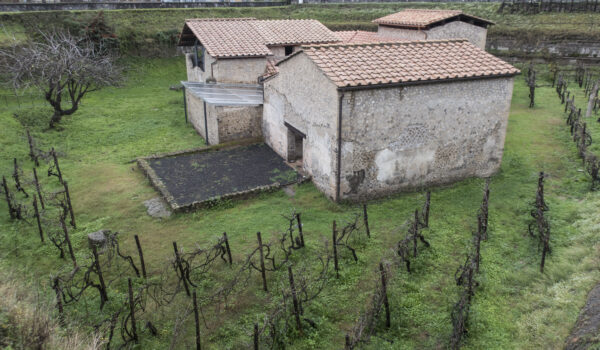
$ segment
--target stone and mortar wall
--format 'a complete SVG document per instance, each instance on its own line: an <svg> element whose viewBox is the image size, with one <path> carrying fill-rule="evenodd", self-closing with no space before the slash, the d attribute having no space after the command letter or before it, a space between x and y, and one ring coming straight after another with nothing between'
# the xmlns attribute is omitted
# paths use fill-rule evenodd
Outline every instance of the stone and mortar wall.
<svg viewBox="0 0 600 350"><path fill-rule="evenodd" d="M269 46L269 48L273 54L273 57L278 60L280 60L286 57L285 52L285 46ZM295 52L299 50L301 46L298 45L293 47L293 52Z"/></svg>
<svg viewBox="0 0 600 350"><path fill-rule="evenodd" d="M188 81L193 82L206 82L214 78L219 83L239 83L256 84L259 76L265 72L266 64L266 57L254 58L216 59L205 52L205 70L203 71L198 67L193 67L191 58L194 53L186 53L185 57Z"/></svg>
<svg viewBox="0 0 600 350"><path fill-rule="evenodd" d="M458 82L420 85L383 89L363 90L345 93L343 103L343 130L341 186L340 198L354 200L384 196L395 192L427 186L446 184L473 176L486 177L495 173L500 168L513 87L513 78L497 78Z"/></svg>
<svg viewBox="0 0 600 350"><path fill-rule="evenodd" d="M261 129L262 120L263 106L211 106L211 111L214 111L214 115L209 112L209 118L215 117L218 130L218 138L214 143L211 139L211 144L221 143L248 138L257 138L262 136L262 127Z"/></svg>
<svg viewBox="0 0 600 350"><path fill-rule="evenodd" d="M190 93L189 91L186 91L186 99L188 120L205 141L207 140L207 136L205 128L204 109L204 101ZM216 121L216 115L214 110L211 105L207 104L206 106L208 130L208 141L210 145L218 143L219 136L218 131L218 127Z"/></svg>
<svg viewBox="0 0 600 350"><path fill-rule="evenodd" d="M264 93L265 97L262 128L265 141L270 147L283 157L287 159L288 141L288 130L283 121L285 121L306 135L303 147L303 168L311 176L316 186L330 198L335 197L337 140L337 120L338 98L337 91L334 84L327 78L305 54L302 53L279 65L280 71L278 75L264 82Z"/></svg>
<svg viewBox="0 0 600 350"><path fill-rule="evenodd" d="M383 36L409 40L430 40L467 38L471 43L485 50L487 29L464 22L460 21L453 21L427 30L409 29L380 25L378 27L378 33Z"/></svg>
<svg viewBox="0 0 600 350"><path fill-rule="evenodd" d="M485 50L486 43L487 29L461 21L453 21L443 25L431 28L427 32L427 39L431 40L438 39L465 38L475 45L484 50Z"/></svg>

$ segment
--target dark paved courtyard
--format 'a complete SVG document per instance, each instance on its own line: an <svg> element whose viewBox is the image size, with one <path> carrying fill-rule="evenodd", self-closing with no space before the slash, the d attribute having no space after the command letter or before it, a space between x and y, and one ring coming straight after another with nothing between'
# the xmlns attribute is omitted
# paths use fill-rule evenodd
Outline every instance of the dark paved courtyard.
<svg viewBox="0 0 600 350"><path fill-rule="evenodd" d="M283 186L300 181L303 177L287 165L281 157L265 144L254 144L229 149L202 151L147 160L148 164L172 198L170 200L171 206L174 202L177 207L186 207L212 199L251 191L266 186L272 186L278 183Z"/></svg>

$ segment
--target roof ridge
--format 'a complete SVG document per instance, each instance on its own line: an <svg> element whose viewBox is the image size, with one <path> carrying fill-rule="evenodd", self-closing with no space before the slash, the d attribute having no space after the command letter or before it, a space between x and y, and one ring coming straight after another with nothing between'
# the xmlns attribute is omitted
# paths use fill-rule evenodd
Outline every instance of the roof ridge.
<svg viewBox="0 0 600 350"><path fill-rule="evenodd" d="M197 18L185 19L185 22L192 22L206 21L204 22L213 21L256 21L256 18L252 17L234 17L230 18L214 17L208 17L204 18Z"/></svg>
<svg viewBox="0 0 600 350"><path fill-rule="evenodd" d="M411 8L407 8L409 9L404 9L401 11L398 12L409 11L417 11L436 12L463 12L462 10L448 9L427 9Z"/></svg>
<svg viewBox="0 0 600 350"><path fill-rule="evenodd" d="M468 39L464 38L455 38L451 39L424 40L389 41L385 41L365 43L340 43L326 44L304 45L301 47L304 49L316 48L325 47L343 47L366 46L373 46L394 45L398 46L403 45L431 44L437 43L460 42L468 42Z"/></svg>

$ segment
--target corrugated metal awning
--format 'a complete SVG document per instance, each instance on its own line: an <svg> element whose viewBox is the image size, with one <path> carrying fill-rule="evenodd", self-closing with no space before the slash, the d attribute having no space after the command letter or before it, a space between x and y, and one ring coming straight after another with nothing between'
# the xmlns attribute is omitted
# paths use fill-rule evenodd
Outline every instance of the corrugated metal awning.
<svg viewBox="0 0 600 350"><path fill-rule="evenodd" d="M223 106L258 106L263 104L263 89L262 85L240 84L200 83L196 82L181 82L185 89L208 104Z"/></svg>

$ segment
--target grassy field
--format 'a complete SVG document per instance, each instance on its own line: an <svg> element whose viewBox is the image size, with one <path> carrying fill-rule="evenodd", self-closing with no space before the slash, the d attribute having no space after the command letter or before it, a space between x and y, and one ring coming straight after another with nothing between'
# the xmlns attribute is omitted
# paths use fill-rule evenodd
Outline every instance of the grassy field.
<svg viewBox="0 0 600 350"><path fill-rule="evenodd" d="M71 188L78 226L71 234L80 262L88 253L86 235L100 229L119 230L124 251L134 255L133 234L140 235L150 275L156 276L168 266L174 240L186 251L212 245L225 230L231 241L235 267L256 245L255 231L261 231L268 242L286 229L286 221L280 216L294 209L302 213L307 249L294 252L292 264L314 270L314 258L330 235L332 219L345 223L357 210L356 206L332 204L309 183L297 186L293 198L280 191L241 201L224 202L214 208L175 215L163 221L147 216L142 201L158 196L136 165L128 162L138 156L202 146L202 140L184 120L181 93L167 89L185 77L183 60L177 59L128 60L128 80L123 87L103 90L86 97L80 112L65 118L60 131L44 131L50 114L43 108L20 107L11 102L0 109L0 147L0 173L10 177L13 157L17 157L29 175L30 168L24 124L29 126L42 148L57 147L62 169ZM568 133L557 96L550 87L537 89L537 107L529 110L526 85L517 77L502 167L491 183L490 220L490 239L482 244L482 271L473 305L466 349L561 349L591 286L600 280L598 253L600 246L597 217L600 194L588 192L589 183ZM459 295L453 275L464 260L476 222L476 214L482 195L482 179L471 179L443 188L433 188L430 228L423 232L431 244L413 263L414 274L398 269L392 277L390 288L392 327L386 331L381 324L367 349L445 348L451 333L450 312ZM332 279L324 291L314 302L306 306L305 314L317 324L302 337L287 333L289 349L342 348L345 334L352 328L373 289L373 277L380 259L405 235L402 225L423 202L423 193L407 193L368 203L372 238L357 241L359 261L343 258L340 280ZM37 294L41 300L53 300L49 276L69 268L69 262L58 259L56 249L50 244L41 245L34 225L9 221L5 202L0 203L0 268L26 286L24 294ZM201 328L205 349L241 348L250 344L253 324L260 321L279 298L278 286L286 280L286 274L268 274L271 293L262 292L258 273L254 273L247 290L228 302L228 307L217 315L212 308L205 308L207 327ZM550 208L552 251L544 274L540 274L537 241L527 236L527 225L539 170L547 173L546 199ZM190 300L181 293L170 306L138 314L140 325L150 320L158 327L159 337L154 337L142 326L140 349L161 349L169 346L176 321L189 307ZM110 301L102 312L97 311L98 293L89 290L81 302L67 307L68 324L87 332L93 323L103 319L126 300L126 282L119 280L109 286ZM198 289L200 295L231 277L233 272L219 263ZM193 317L188 317L175 348L190 348L193 343ZM10 337L11 325L5 308L0 310L0 325Z"/></svg>
<svg viewBox="0 0 600 350"><path fill-rule="evenodd" d="M213 17L255 17L261 19L317 19L333 30L355 29L376 30L376 26L372 20L406 8L437 8L460 9L467 13L489 19L497 23L489 29L488 37L490 41L500 37L507 37L534 45L539 40L561 41L578 40L590 41L600 39L600 13L549 13L533 15L497 14L499 3L455 3L389 3L367 4L321 4L258 8L165 9L104 11L104 15L109 25L113 26L120 40L123 49L136 54L171 54L184 20L188 18ZM34 32L36 27L62 26L76 31L97 15L98 11L51 11L47 12L0 13L0 45L5 40L1 27L5 26L9 32L16 32L26 36Z"/></svg>

